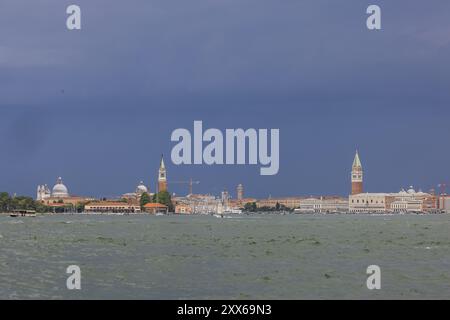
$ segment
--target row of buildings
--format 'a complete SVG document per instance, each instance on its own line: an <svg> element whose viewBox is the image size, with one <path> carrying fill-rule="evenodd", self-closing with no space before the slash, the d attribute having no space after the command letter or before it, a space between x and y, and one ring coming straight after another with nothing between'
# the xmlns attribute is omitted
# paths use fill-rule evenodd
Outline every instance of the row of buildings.
<svg viewBox="0 0 450 320"><path fill-rule="evenodd" d="M436 195L432 189L429 193L415 190L411 185L408 190L402 189L398 192L394 193L363 193L363 170L360 158L358 152L356 152L352 167L351 178L351 193L348 200L348 213L427 213L450 212L450 207L446 205L450 199L444 192L440 195Z"/></svg>
<svg viewBox="0 0 450 320"><path fill-rule="evenodd" d="M150 192L149 188L141 181L137 186L134 192L126 193L115 199L97 199L93 197L87 197L70 195L67 187L63 182L60 176L51 190L47 184L42 185L38 185L37 190L36 200L49 207L57 208L66 211L75 211L80 205L85 213L126 213L130 214L139 213L167 213L169 209L166 205L158 203L148 203L142 206L140 201L143 194L147 194L150 198L155 194ZM163 191L167 191L167 185L166 168L162 156L158 173L158 192Z"/></svg>
<svg viewBox="0 0 450 320"><path fill-rule="evenodd" d="M219 197L208 194L204 195L192 193L192 180L190 192L187 196L172 196L172 201L175 213L184 214L207 214L240 213L245 206L250 203L255 205L258 210L278 208L284 210L292 210L297 213L434 213L441 212L450 213L450 197L443 192L437 196L433 191L429 192L416 191L412 186L395 193L374 193L364 192L363 183L363 167L357 150L352 164L351 179L351 193L348 197L334 196L306 196L259 199L244 197L244 187L240 183L236 189L236 197L232 198L227 191L223 191ZM56 183L50 192L48 185L39 185L37 189L37 200L51 207L72 206L83 205L84 211L89 213L102 212L141 213L168 213L169 207L156 203L149 203L142 207L140 201L143 194L153 195L145 184L141 181L133 192L123 194L119 199L105 200L100 200L90 197L71 196L63 183L62 178L58 178ZM158 191L168 191L166 168L162 156L158 173Z"/></svg>
<svg viewBox="0 0 450 320"><path fill-rule="evenodd" d="M376 193L364 192L363 183L363 167L357 150L352 164L351 179L351 194L347 197L330 196L306 197L271 198L257 201L257 207L272 207L278 204L282 205L291 209L298 213L450 213L450 196L443 192L437 196L433 190L429 192L416 191L411 185L407 190L402 188L399 192L391 193Z"/></svg>

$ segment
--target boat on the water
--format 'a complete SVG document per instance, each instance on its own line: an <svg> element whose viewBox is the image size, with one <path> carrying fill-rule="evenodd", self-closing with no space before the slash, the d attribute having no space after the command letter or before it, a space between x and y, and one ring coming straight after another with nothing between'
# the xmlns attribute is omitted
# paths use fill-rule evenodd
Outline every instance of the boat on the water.
<svg viewBox="0 0 450 320"><path fill-rule="evenodd" d="M217 211L217 214L241 214L243 213L241 209L233 208L231 208L227 207L227 208L220 210Z"/></svg>
<svg viewBox="0 0 450 320"><path fill-rule="evenodd" d="M10 217L36 217L36 211L32 210L14 210L10 213Z"/></svg>

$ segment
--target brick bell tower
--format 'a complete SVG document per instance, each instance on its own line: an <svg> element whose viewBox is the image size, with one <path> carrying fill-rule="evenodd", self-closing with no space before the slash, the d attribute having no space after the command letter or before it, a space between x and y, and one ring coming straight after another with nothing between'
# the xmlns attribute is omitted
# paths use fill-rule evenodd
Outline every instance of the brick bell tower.
<svg viewBox="0 0 450 320"><path fill-rule="evenodd" d="M352 167L351 178L351 194L353 195L363 193L363 172L361 162L359 157L358 150L356 150L356 152L353 163Z"/></svg>
<svg viewBox="0 0 450 320"><path fill-rule="evenodd" d="M158 174L158 192L165 191L167 191L167 183L166 170L163 158L163 156L161 156L161 160L159 169Z"/></svg>

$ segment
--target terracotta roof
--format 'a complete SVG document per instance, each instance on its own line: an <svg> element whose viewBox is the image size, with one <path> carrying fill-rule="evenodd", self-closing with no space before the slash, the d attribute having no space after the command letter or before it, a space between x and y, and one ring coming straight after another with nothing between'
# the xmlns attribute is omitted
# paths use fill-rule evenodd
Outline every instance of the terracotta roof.
<svg viewBox="0 0 450 320"><path fill-rule="evenodd" d="M167 206L159 203L148 203L143 206L146 208L167 208Z"/></svg>

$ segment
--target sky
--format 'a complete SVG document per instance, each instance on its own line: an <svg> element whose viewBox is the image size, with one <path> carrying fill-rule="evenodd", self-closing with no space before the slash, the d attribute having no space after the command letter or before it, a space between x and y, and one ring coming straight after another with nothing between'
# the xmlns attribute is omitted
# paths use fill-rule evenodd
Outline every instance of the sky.
<svg viewBox="0 0 450 320"><path fill-rule="evenodd" d="M338 194L347 195L350 189L350 171L356 147L363 163L365 192L394 192L412 185L425 191L442 182L450 182L449 164L450 160L450 4L449 0L417 1L348 0L344 1L298 0L132 0L128 1L84 0L43 0L36 3L22 0L1 0L0 8L0 191L34 196L38 184L54 184L58 176L62 176L72 195L111 197L133 191L140 180L155 191L160 156L164 153L169 181L200 180L193 192L218 194L225 188L234 196L237 184L243 183L246 196L253 197ZM259 165L174 165L170 159L172 131L178 128L193 130L193 120L202 120L204 128L280 129L280 170L276 176L260 176ZM366 9L371 3L381 6L382 30L371 31L366 28ZM66 7L75 3L81 7L82 30L66 29ZM187 194L188 185L168 184L171 192Z"/></svg>

